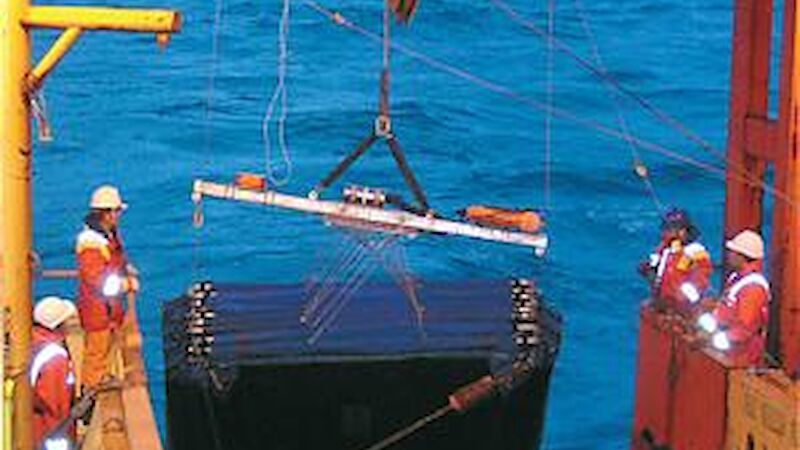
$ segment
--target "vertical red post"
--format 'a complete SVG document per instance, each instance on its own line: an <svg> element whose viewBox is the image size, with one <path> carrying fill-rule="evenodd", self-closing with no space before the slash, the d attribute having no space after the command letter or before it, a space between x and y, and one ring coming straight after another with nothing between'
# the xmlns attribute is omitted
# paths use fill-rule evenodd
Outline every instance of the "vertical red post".
<svg viewBox="0 0 800 450"><path fill-rule="evenodd" d="M773 6L772 0L737 0L732 54L731 91L727 159L725 233L728 238L745 228L761 231L763 218L763 189L757 185L763 180L767 164L772 162L774 169L774 188L779 193L774 202L772 234L769 255L769 273L773 289L772 320L778 333L779 354L784 368L791 373L800 368L800 203L800 156L798 152L798 107L800 103L800 67L797 5L800 0L784 0L778 117L775 122L768 119L769 60Z"/></svg>
<svg viewBox="0 0 800 450"><path fill-rule="evenodd" d="M774 200L769 258L769 275L772 286L773 306L770 320L776 325L781 362L785 371L792 375L800 369L800 136L800 18L797 13L800 0L784 0L778 115L777 121L768 118L769 77L773 11L773 0L736 0L732 55L730 102L726 163L725 240L745 228L761 231L763 223L763 181L769 163L773 165L776 196ZM640 342L632 449L643 450L665 445L678 450L697 448L724 449L726 421L728 378L731 362L717 359L695 347L689 339L669 327L660 326L659 313L644 306L640 321ZM704 411L697 417L689 417L693 411Z"/></svg>
<svg viewBox="0 0 800 450"><path fill-rule="evenodd" d="M762 219L762 202L763 192L760 187L743 179L742 175L746 172L752 179L762 180L766 163L753 153L753 146L749 145L754 134L749 125L755 118L766 123L768 111L769 67L773 4L772 0L736 0L732 54L730 106L728 125L726 194L725 207L725 240L745 228L760 230Z"/></svg>
<svg viewBox="0 0 800 450"><path fill-rule="evenodd" d="M784 29L782 43L782 63L779 92L780 98L778 132L775 167L775 188L788 197L774 201L773 230L770 251L770 270L774 299L778 304L779 316L772 318L779 320L779 348L783 367L790 375L800 367L800 280L800 156L798 152L798 108L800 101L800 45L797 9L800 0L786 0L784 11Z"/></svg>

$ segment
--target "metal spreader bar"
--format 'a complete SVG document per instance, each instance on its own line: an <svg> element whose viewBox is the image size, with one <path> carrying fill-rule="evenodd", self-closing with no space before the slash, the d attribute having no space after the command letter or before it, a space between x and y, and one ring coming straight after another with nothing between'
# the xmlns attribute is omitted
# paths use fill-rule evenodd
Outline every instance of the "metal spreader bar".
<svg viewBox="0 0 800 450"><path fill-rule="evenodd" d="M222 184L196 179L193 186L193 199L198 202L203 196L271 206L324 216L328 219L342 219L374 225L381 227L388 232L395 230L405 233L429 233L460 236L535 248L537 255L543 254L548 245L548 237L541 233L533 234L486 227L467 223L416 214L398 210L386 210L376 207L339 202L314 199L280 193L272 190L254 190L241 188L231 184Z"/></svg>

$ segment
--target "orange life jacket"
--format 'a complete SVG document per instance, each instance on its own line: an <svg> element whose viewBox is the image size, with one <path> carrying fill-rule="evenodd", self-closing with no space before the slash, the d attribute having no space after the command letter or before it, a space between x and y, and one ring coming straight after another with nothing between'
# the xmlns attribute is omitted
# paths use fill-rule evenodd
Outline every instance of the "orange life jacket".
<svg viewBox="0 0 800 450"><path fill-rule="evenodd" d="M126 259L121 243L117 237L103 233L87 225L77 236L75 250L77 262L79 282L77 307L83 328L88 331L97 331L117 327L122 323L124 312L122 305L122 298L123 292L121 288L122 280L126 275L125 271Z"/></svg>

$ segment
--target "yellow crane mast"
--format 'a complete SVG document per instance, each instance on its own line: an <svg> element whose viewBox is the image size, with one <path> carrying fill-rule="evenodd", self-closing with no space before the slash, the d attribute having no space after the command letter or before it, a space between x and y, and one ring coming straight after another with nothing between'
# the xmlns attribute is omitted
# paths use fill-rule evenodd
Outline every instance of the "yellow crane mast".
<svg viewBox="0 0 800 450"><path fill-rule="evenodd" d="M177 12L162 10L139 10L116 8L44 6L32 5L29 0L0 0L0 108L0 140L2 144L2 159L0 165L0 300L8 317L9 361L2 361L7 369L5 377L14 377L12 435L10 440L14 450L32 450L32 395L27 373L31 341L32 255L31 141L30 137L31 99L46 77L63 57L83 32L97 30L155 33L158 43L165 46L171 33L179 31L181 18ZM31 31L39 28L62 29L62 33L49 50L35 66L31 68ZM0 441L9 442L8 436L4 436ZM0 415L9 408L0 408Z"/></svg>

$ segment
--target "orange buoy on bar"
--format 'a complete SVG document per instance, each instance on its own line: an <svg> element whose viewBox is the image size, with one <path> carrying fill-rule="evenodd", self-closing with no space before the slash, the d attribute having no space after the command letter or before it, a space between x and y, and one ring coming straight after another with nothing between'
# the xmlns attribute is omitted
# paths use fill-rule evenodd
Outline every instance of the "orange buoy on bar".
<svg viewBox="0 0 800 450"><path fill-rule="evenodd" d="M264 176L259 175L251 173L241 172L236 174L234 181L235 186L242 189L264 191L267 185Z"/></svg>
<svg viewBox="0 0 800 450"><path fill-rule="evenodd" d="M482 225L515 228L528 233L533 233L538 231L544 226L544 222L541 216L534 211L528 210L518 210L508 209L478 205L473 205L460 212L463 217L468 220Z"/></svg>

